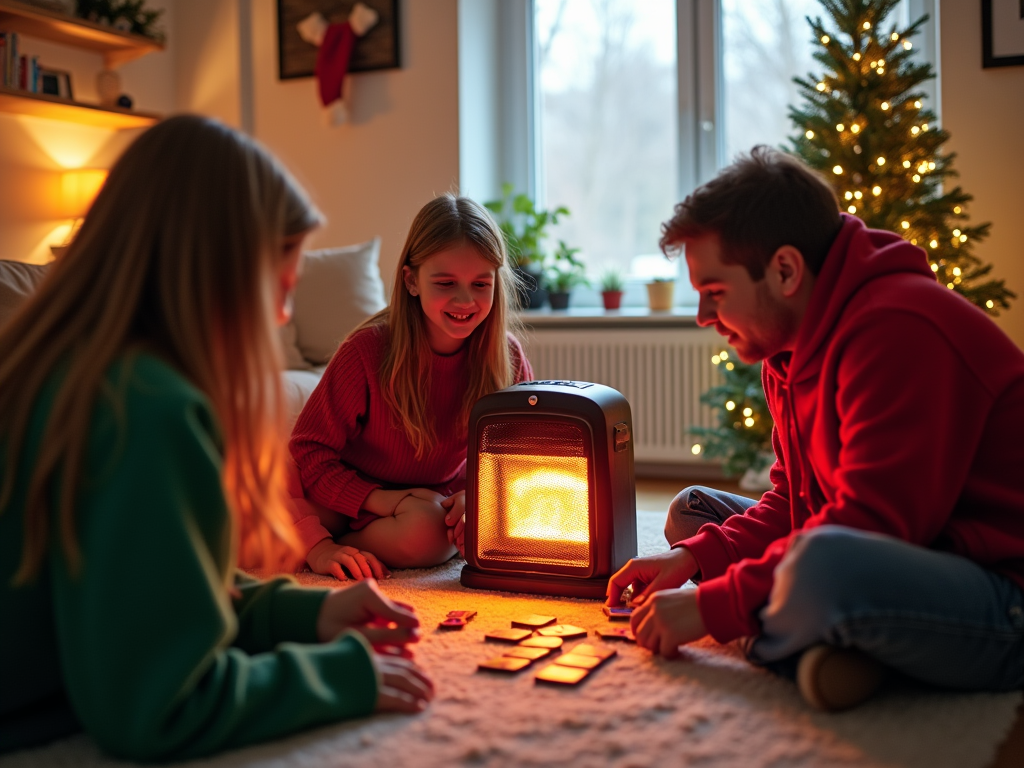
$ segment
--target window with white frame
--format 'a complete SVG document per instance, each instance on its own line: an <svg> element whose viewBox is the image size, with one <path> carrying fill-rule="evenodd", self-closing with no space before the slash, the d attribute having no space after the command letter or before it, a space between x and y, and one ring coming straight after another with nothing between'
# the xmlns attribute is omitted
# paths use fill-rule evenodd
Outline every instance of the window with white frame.
<svg viewBox="0 0 1024 768"><path fill-rule="evenodd" d="M518 62L527 69L528 109L521 110L532 164L529 190L542 207L568 206L572 214L550 230L552 243L563 240L580 250L594 288L575 291L574 306L598 305L597 281L604 270L615 269L628 276L626 304L644 305L643 283L654 277L677 276L676 304L695 305L696 295L690 289L684 265L666 261L657 248L661 223L671 216L673 205L740 153L759 143L783 147L794 130L787 113L799 98L792 78L822 69L812 56L815 45L805 16L826 16L819 0L522 0L529 51ZM937 0L902 0L895 20L901 25L928 12L932 20L923 28L921 52L937 68ZM937 86L929 88L937 114Z"/></svg>

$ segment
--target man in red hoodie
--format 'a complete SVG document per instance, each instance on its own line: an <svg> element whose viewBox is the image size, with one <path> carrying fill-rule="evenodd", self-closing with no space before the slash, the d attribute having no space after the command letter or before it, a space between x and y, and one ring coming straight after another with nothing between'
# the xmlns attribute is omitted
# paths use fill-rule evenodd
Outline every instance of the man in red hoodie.
<svg viewBox="0 0 1024 768"><path fill-rule="evenodd" d="M609 603L617 605L626 586L634 587L632 627L640 645L670 658L678 655L678 646L709 634L722 643L742 637L750 660L794 675L805 698L818 708L834 710L856 705L874 692L887 668L947 688L1009 691L1024 682L1024 355L981 310L936 281L923 251L892 233L868 229L859 219L842 213L827 182L797 160L761 146L686 198L663 228L662 248L668 255L683 251L699 300L698 325L716 327L744 362L763 361L762 381L774 421L772 487L758 502L699 487L685 489L672 504L665 532L672 547L667 553L631 561L609 581ZM698 589L680 587L693 578Z"/></svg>

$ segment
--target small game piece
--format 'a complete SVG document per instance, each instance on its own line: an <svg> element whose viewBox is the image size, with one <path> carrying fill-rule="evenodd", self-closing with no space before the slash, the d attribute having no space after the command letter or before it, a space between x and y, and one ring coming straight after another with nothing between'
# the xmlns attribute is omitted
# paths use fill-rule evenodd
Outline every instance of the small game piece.
<svg viewBox="0 0 1024 768"><path fill-rule="evenodd" d="M564 639L571 639L579 637L585 637L587 634L587 630L573 625L560 624L553 626L544 628L539 630L539 635L550 637L560 637Z"/></svg>
<svg viewBox="0 0 1024 768"><path fill-rule="evenodd" d="M463 619L467 622L476 616L477 612L472 610L458 610L454 611L451 611L446 615L450 618L459 618Z"/></svg>
<svg viewBox="0 0 1024 768"><path fill-rule="evenodd" d="M634 594L634 589L632 584L628 584L623 590L620 597L620 601L624 607L632 608L632 601Z"/></svg>
<svg viewBox="0 0 1024 768"><path fill-rule="evenodd" d="M627 621L630 619L633 609L628 607L611 607L606 605L602 607L605 614L612 621Z"/></svg>
<svg viewBox="0 0 1024 768"><path fill-rule="evenodd" d="M516 672L520 671L532 663L530 659L502 656L493 658L478 664L478 669L490 671L511 672Z"/></svg>
<svg viewBox="0 0 1024 768"><path fill-rule="evenodd" d="M553 624L557 621L557 617L532 614L512 620L511 626L525 628L534 629Z"/></svg>
<svg viewBox="0 0 1024 768"><path fill-rule="evenodd" d="M559 637L543 637L534 636L526 639L519 643L519 647L527 647L544 648L552 650L556 650L561 648L564 641Z"/></svg>
<svg viewBox="0 0 1024 768"><path fill-rule="evenodd" d="M618 651L613 649L594 646L589 644L584 643L578 645L571 649L572 654L593 656L598 658L603 661L611 658L617 655Z"/></svg>
<svg viewBox="0 0 1024 768"><path fill-rule="evenodd" d="M580 668L563 666L556 664L550 664L537 672L535 678L536 683L548 683L564 685L576 685L586 678L590 671L586 669Z"/></svg>
<svg viewBox="0 0 1024 768"><path fill-rule="evenodd" d="M454 617L448 617L441 621L438 626L442 629L461 629L468 623L464 618Z"/></svg>
<svg viewBox="0 0 1024 768"><path fill-rule="evenodd" d="M598 628L595 633L604 639L615 640L624 640L630 642L635 642L635 637L633 633L629 628L623 627L610 627L606 628Z"/></svg>
<svg viewBox="0 0 1024 768"><path fill-rule="evenodd" d="M562 666L581 668L584 669L593 669L600 665L603 660L595 656L584 655L570 652L561 656L554 662Z"/></svg>
<svg viewBox="0 0 1024 768"><path fill-rule="evenodd" d="M517 643L528 638L532 635L532 631L528 629L498 629L488 632L485 636L486 639L505 642Z"/></svg>
<svg viewBox="0 0 1024 768"><path fill-rule="evenodd" d="M545 657L553 653L553 649L541 648L535 648L519 646L515 646L503 654L504 656L527 659L534 661Z"/></svg>

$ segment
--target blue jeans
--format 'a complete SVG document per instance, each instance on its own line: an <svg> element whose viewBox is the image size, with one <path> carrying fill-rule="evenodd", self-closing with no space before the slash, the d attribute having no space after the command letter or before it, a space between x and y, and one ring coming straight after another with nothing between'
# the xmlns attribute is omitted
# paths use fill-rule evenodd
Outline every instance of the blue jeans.
<svg viewBox="0 0 1024 768"><path fill-rule="evenodd" d="M761 634L745 641L744 649L751 661L790 675L802 651L819 643L858 650L912 678L951 689L1001 691L1024 687L1024 593L1012 581L961 556L917 546L895 538L839 526L822 526L796 536L776 569L774 584L766 604L760 611ZM670 506L665 535L672 544L694 535L702 524L720 524L733 514L741 514L756 501L696 485L681 492Z"/></svg>

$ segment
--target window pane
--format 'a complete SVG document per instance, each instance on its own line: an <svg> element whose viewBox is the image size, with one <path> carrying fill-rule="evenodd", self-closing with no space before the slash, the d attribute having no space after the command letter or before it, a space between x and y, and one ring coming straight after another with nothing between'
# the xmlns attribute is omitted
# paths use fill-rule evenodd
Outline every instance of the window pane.
<svg viewBox="0 0 1024 768"><path fill-rule="evenodd" d="M566 206L572 214L552 230L551 244L562 238L572 247L579 247L592 281L610 267L636 278L677 274L678 265L667 261L658 250L660 224L670 216L678 194L677 167L676 22L674 0L535 0L538 55L542 200L547 207Z"/></svg>
<svg viewBox="0 0 1024 768"><path fill-rule="evenodd" d="M722 0L723 73L724 164L731 163L737 154L748 151L757 144L782 146L794 131L788 115L788 107L799 102L798 88L791 78L823 69L812 57L813 50L810 27L805 18L824 15L820 0Z"/></svg>
<svg viewBox="0 0 1024 768"><path fill-rule="evenodd" d="M812 37L812 30L806 19L822 17L830 27L828 15L819 0L722 0L722 54L723 88L724 150L723 165L731 163L737 154L749 151L754 145L788 146L788 137L796 131L789 117L789 106L803 103L792 77L824 74L824 67L811 56L821 46ZM908 3L902 2L885 22L907 25L909 16Z"/></svg>

